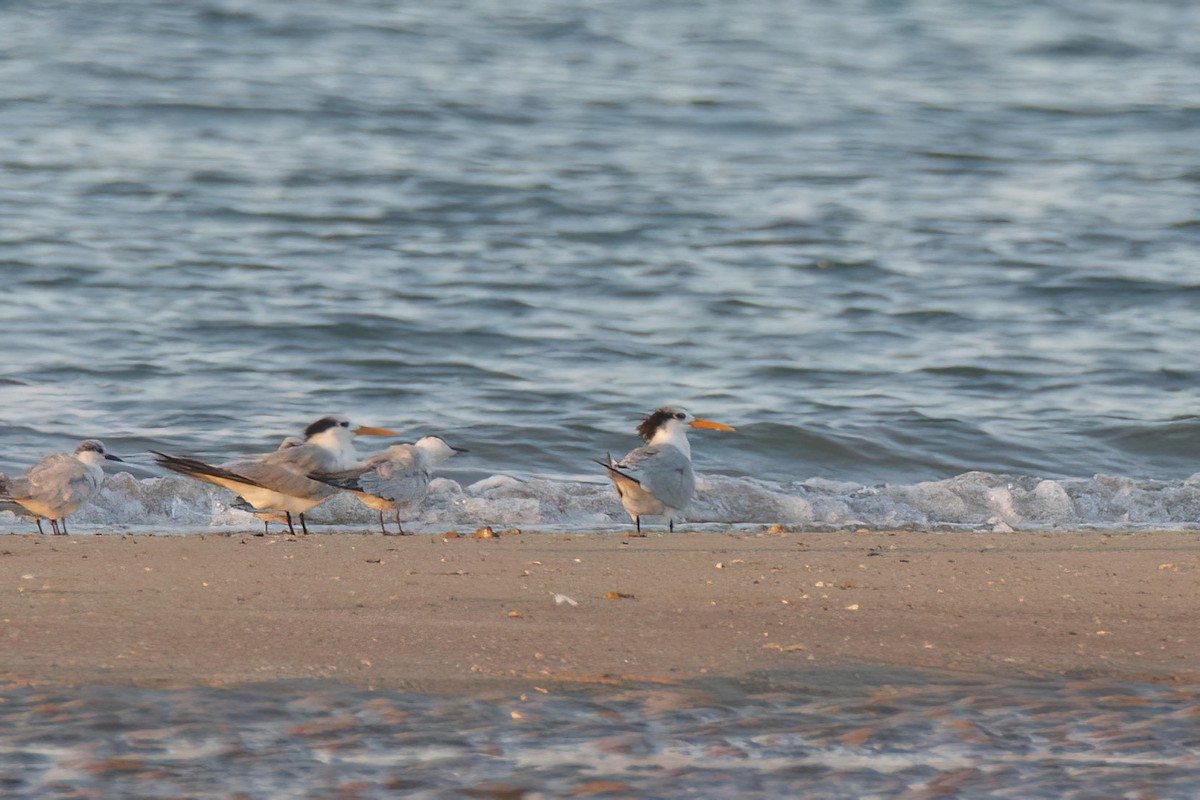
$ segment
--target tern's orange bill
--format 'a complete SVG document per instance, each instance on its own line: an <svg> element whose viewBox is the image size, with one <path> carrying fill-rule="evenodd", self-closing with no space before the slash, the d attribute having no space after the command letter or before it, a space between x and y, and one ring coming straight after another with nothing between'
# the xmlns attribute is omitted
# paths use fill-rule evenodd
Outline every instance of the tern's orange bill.
<svg viewBox="0 0 1200 800"><path fill-rule="evenodd" d="M389 429L364 426L360 426L353 431L357 435L390 436L398 436L398 433Z"/></svg>
<svg viewBox="0 0 1200 800"><path fill-rule="evenodd" d="M697 418L690 423L691 427L727 431L736 431L734 427L709 420Z"/></svg>

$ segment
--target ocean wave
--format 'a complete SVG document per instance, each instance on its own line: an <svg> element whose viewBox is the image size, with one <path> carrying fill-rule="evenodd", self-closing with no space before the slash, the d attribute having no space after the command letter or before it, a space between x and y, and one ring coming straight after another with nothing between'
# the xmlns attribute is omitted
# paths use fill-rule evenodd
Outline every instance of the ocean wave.
<svg viewBox="0 0 1200 800"><path fill-rule="evenodd" d="M791 484L716 475L698 475L698 493L684 525L704 529L753 529L771 525L794 531L871 530L963 530L983 532L1101 530L1200 529L1200 472L1185 480L1152 480L1110 475L1055 480L972 471L948 479L907 484L867 485L816 478ZM629 521L609 484L541 478L526 479L500 474L466 485L446 478L435 478L421 511L404 524L409 532L432 533L486 525L560 531L613 531L626 529ZM128 473L111 474L91 501L71 518L73 531L102 533L142 530L173 534L212 531L256 531L260 524L253 515L232 507L233 496L226 491L178 476L139 479ZM305 515L310 522L334 530L376 530L377 514L343 493ZM26 531L31 524L9 512L0 512L0 530Z"/></svg>

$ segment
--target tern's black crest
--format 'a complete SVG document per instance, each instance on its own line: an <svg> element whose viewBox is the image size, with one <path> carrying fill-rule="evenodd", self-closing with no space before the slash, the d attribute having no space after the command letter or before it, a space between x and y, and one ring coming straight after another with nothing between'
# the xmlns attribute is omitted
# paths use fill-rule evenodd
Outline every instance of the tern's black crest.
<svg viewBox="0 0 1200 800"><path fill-rule="evenodd" d="M671 418L682 418L679 411L670 407L661 407L650 414L638 425L637 432L645 442L650 442L657 431Z"/></svg>
<svg viewBox="0 0 1200 800"><path fill-rule="evenodd" d="M320 419L309 425L304 431L305 439L310 438L320 433L335 427L341 426L348 427L349 425L348 421L332 416L328 416Z"/></svg>

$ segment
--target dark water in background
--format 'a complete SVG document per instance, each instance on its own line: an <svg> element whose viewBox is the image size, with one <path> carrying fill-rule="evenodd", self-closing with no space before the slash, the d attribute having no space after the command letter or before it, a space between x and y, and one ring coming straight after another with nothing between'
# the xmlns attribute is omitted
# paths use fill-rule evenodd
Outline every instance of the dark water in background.
<svg viewBox="0 0 1200 800"><path fill-rule="evenodd" d="M416 435L438 431L473 451L447 474L463 487L495 474L576 482L567 499L583 504L602 479L587 459L632 447L639 415L667 401L739 427L738 434L694 436L698 469L731 479L732 510L703 498L693 518L723 522L1099 526L1188 525L1200 518L1196 473L1200 211L1200 6L1182 2L754 2L738 3L76 3L0 4L0 470L12 472L90 435L133 457L136 478L156 476L144 451L151 446L224 459L269 448L328 410ZM210 495L185 497L182 517L128 500L135 493L194 494L180 484L138 489L121 484L81 519L98 524L221 522ZM1014 485L1010 476L1050 479L1051 510L1027 515L975 498ZM935 498L913 503L854 496L887 481L909 494L927 480L969 505L964 515ZM589 525L623 519L613 499L580 516L535 509L516 521ZM1091 478L1122 475L1124 494ZM429 522L456 518L434 502ZM532 488L543 506L553 489Z"/></svg>
<svg viewBox="0 0 1200 800"><path fill-rule="evenodd" d="M702 493L691 518L702 522L939 527L1191 527L1200 521L1197 304L1200 299L1200 6L1182 1L879 2L321 3L293 2L0 3L0 470L11 472L92 435L133 460L78 517L82 528L190 532L208 525L258 526L225 506L226 494L154 472L146 447L225 457L267 449L329 410L413 435L436 431L471 449L429 499L423 527L482 522L596 528L624 519L588 458L630 448L638 416L667 401L739 427L738 434L694 436ZM551 797L573 792L642 796L847 797L1196 797L1200 780L1192 689L1098 682L984 684L918 680L889 695L867 678L843 694L762 688L694 694L632 689L493 700L287 687L249 692L78 689L63 696L9 688L0 693L0 794L251 796ZM313 514L349 524L370 516L343 497ZM0 530L29 527L0 513Z"/></svg>

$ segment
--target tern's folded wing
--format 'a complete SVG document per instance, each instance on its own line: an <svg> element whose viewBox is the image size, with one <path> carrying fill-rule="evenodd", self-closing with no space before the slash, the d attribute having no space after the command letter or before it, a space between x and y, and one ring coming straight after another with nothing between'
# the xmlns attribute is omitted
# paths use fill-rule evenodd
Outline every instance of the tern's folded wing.
<svg viewBox="0 0 1200 800"><path fill-rule="evenodd" d="M641 484L642 488L652 494L670 508L685 509L694 495L695 480L690 461L681 451L670 445L637 448L613 466Z"/></svg>
<svg viewBox="0 0 1200 800"><path fill-rule="evenodd" d="M366 492L398 502L408 502L419 500L424 497L431 479L430 472L412 460L402 459L387 461L364 473L360 479L360 484Z"/></svg>
<svg viewBox="0 0 1200 800"><path fill-rule="evenodd" d="M65 508L84 502L98 486L96 475L78 459L65 453L59 453L47 457L30 469L27 478L28 485L27 496L51 501Z"/></svg>
<svg viewBox="0 0 1200 800"><path fill-rule="evenodd" d="M303 444L297 446L284 448L258 457L252 460L265 464L278 467L284 467L302 475L317 472L332 472L339 466L336 462L335 456L327 449L316 445Z"/></svg>
<svg viewBox="0 0 1200 800"><path fill-rule="evenodd" d="M315 499L332 496L338 489L325 483L310 479L307 475L296 471L286 466L259 460L230 463L226 465L230 470L247 478L255 485L267 488L290 497Z"/></svg>

